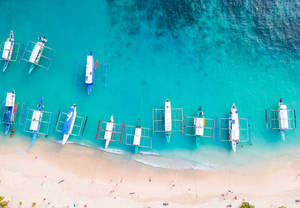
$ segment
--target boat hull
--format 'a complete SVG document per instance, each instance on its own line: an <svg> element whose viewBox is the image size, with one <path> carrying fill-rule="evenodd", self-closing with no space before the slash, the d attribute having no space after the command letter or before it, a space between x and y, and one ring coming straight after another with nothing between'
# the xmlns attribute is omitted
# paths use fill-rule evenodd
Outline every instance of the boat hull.
<svg viewBox="0 0 300 208"><path fill-rule="evenodd" d="M8 62L8 60L4 60L3 71L4 73L8 67L9 60Z"/></svg>
<svg viewBox="0 0 300 208"><path fill-rule="evenodd" d="M28 74L30 75L32 72L36 67L36 65L35 64L31 64L30 68L29 69Z"/></svg>
<svg viewBox="0 0 300 208"><path fill-rule="evenodd" d="M35 143L37 138L38 132L34 132L32 138L31 144L30 147L32 148L33 147Z"/></svg>

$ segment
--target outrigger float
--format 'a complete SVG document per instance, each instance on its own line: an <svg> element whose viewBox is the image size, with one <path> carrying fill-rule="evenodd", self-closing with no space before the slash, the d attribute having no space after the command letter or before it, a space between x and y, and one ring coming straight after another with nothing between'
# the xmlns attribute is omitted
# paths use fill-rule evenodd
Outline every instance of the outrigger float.
<svg viewBox="0 0 300 208"><path fill-rule="evenodd" d="M5 72L8 66L8 65L12 58L12 55L15 42L14 39L14 35L13 31L11 31L9 37L5 43L4 44L4 48L2 54L2 58L4 61L3 72Z"/></svg>
<svg viewBox="0 0 300 208"><path fill-rule="evenodd" d="M202 110L201 112L201 107L197 110L200 112L198 112L196 117L186 116L184 120L184 121L186 124L184 125L185 129L185 135L187 136L191 136L195 137L196 146L199 147L200 145L201 138L205 137L209 137L213 138L214 137L215 119L207 118L204 117L204 114Z"/></svg>
<svg viewBox="0 0 300 208"><path fill-rule="evenodd" d="M171 103L169 99L166 99L165 104L165 108L163 109L152 109L153 119L153 133L157 132L162 133L164 131L167 142L169 143L171 139L171 135L173 131L178 131L182 132L182 136L184 132L184 126L183 124L184 120L183 113L183 109L181 108L171 108Z"/></svg>
<svg viewBox="0 0 300 208"><path fill-rule="evenodd" d="M95 76L95 70L96 70L98 65L98 61L97 60L95 65L94 62L93 52L91 51L89 55L87 57L86 68L85 79L85 83L87 87L87 91L88 95L91 93L93 84L94 84Z"/></svg>
<svg viewBox="0 0 300 208"><path fill-rule="evenodd" d="M221 118L220 121L219 126L220 132L219 130L220 141L230 142L233 152L237 152L237 145L241 142L247 142L251 143L251 136L250 119L248 118L240 118L238 114L238 111L235 105L236 104L233 104L230 111L230 117L228 118ZM221 133L225 132L225 136ZM241 128L242 125L245 128ZM241 133L243 133L242 137ZM219 140L217 137L217 141Z"/></svg>
<svg viewBox="0 0 300 208"><path fill-rule="evenodd" d="M75 137L76 137L80 136L80 132L82 137L84 132L84 131L87 120L87 115L85 118L77 115L77 105L75 104L69 108L68 113L59 111L58 116L56 122L56 130L57 132L61 132L63 136L62 143L64 146L71 135Z"/></svg>
<svg viewBox="0 0 300 208"><path fill-rule="evenodd" d="M124 144L126 145L130 145L134 146L134 152L137 153L139 152L141 148L152 148L152 129L148 128L145 128L139 125L138 123L137 126L133 126L127 125L125 127L125 137Z"/></svg>
<svg viewBox="0 0 300 208"><path fill-rule="evenodd" d="M15 102L15 91L13 90L12 92L8 92L6 98L5 106L5 110L4 114L3 121L5 125L5 135L8 135L9 132L11 127L14 123L16 115L17 105Z"/></svg>
<svg viewBox="0 0 300 208"><path fill-rule="evenodd" d="M108 122L102 121L99 120L96 134L96 139L100 139L105 140L105 149L107 149L110 143L110 142L115 141L121 142L123 130L123 124L119 124L114 122L114 118L112 114Z"/></svg>
<svg viewBox="0 0 300 208"><path fill-rule="evenodd" d="M295 129L296 127L296 111L295 109L291 109L293 110L287 108L287 105L282 102L282 99L280 99L278 107L278 108L279 109L271 110L270 120L268 123L268 114L267 109L265 110L266 122L266 126L268 129L268 124L270 121L270 128L279 130L283 141L285 141L285 132L286 130Z"/></svg>

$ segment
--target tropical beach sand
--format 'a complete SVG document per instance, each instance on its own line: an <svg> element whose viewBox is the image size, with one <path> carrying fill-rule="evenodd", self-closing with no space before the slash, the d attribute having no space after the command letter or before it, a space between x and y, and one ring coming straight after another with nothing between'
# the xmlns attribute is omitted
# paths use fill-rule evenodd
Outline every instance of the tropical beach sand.
<svg viewBox="0 0 300 208"><path fill-rule="evenodd" d="M33 149L29 149L30 140L2 138L0 149L0 194L10 201L10 207L18 207L20 201L24 202L22 207L31 207L32 203L36 202L38 208L52 207L78 207L103 207L153 208L157 207L230 207L238 207L243 200L249 201L257 207L278 207L282 205L289 207L300 207L295 200L300 198L300 161L289 162L287 158L281 158L262 164L253 165L245 167L227 168L216 170L171 170L151 167L140 164L134 161L128 156L115 155L95 149L72 144L68 144L63 147L59 144L45 141L39 139ZM167 206L162 204L168 202Z"/></svg>

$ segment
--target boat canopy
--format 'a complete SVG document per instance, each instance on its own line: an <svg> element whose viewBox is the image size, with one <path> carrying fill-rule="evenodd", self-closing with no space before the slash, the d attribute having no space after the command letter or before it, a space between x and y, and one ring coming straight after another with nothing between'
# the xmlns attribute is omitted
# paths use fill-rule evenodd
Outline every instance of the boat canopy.
<svg viewBox="0 0 300 208"><path fill-rule="evenodd" d="M137 127L135 130L134 140L133 141L133 145L138 146L140 145L142 132L142 128L141 127Z"/></svg>
<svg viewBox="0 0 300 208"><path fill-rule="evenodd" d="M104 139L107 140L111 140L113 128L113 122L108 122L106 125L106 131L105 129Z"/></svg>
<svg viewBox="0 0 300 208"><path fill-rule="evenodd" d="M278 116L279 122L279 128L282 129L289 129L288 114L287 105L283 104L279 104L279 112Z"/></svg>
<svg viewBox="0 0 300 208"><path fill-rule="evenodd" d="M10 51L12 46L12 42L10 41L6 41L4 45L4 49L2 54L2 58L8 60L10 57Z"/></svg>
<svg viewBox="0 0 300 208"><path fill-rule="evenodd" d="M205 118L201 117L195 117L194 120L195 132L195 136L203 136L204 134Z"/></svg>
<svg viewBox="0 0 300 208"><path fill-rule="evenodd" d="M34 63L32 64L37 64L36 61L37 58L39 54L40 50L42 50L43 46L44 48L44 43L40 42L37 42L34 47L30 56L29 62Z"/></svg>
<svg viewBox="0 0 300 208"><path fill-rule="evenodd" d="M232 111L231 117L231 121L230 119L231 125L231 140L234 141L239 141L240 139L240 131L239 122L238 113L234 111L233 113ZM235 108L234 110L236 110Z"/></svg>
<svg viewBox="0 0 300 208"><path fill-rule="evenodd" d="M85 83L88 84L92 84L93 82L94 65L94 60L93 56L89 55L88 57L87 55L86 71L86 78Z"/></svg>
<svg viewBox="0 0 300 208"><path fill-rule="evenodd" d="M31 122L30 126L30 130L34 131L38 131L39 129L40 118L42 117L43 113L43 112L38 110L34 110L33 113Z"/></svg>
<svg viewBox="0 0 300 208"><path fill-rule="evenodd" d="M13 93L7 93L5 105L7 107L13 107L15 104L15 94Z"/></svg>
<svg viewBox="0 0 300 208"><path fill-rule="evenodd" d="M171 102L168 100L166 100L165 105L165 132L171 132L172 130L172 125L171 110Z"/></svg>

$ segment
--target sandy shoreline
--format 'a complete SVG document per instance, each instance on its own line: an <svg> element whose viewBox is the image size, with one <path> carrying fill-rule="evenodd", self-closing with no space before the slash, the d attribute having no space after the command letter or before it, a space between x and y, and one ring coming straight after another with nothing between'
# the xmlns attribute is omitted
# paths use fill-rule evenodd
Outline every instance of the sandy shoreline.
<svg viewBox="0 0 300 208"><path fill-rule="evenodd" d="M114 155L94 149L72 144L67 144L62 148L60 144L38 140L34 148L29 150L29 140L15 139L7 139L0 145L0 194L10 200L10 207L18 207L19 201L23 202L23 207L31 207L32 202L36 202L39 207L71 207L75 204L79 207L121 207L136 208L141 207L225 207L229 205L236 207L244 200L249 201L257 207L278 207L282 205L289 207L300 207L294 200L300 199L300 161L289 162L286 158L271 161L267 164L233 169L211 170L172 170L149 167L138 163L125 156ZM162 204L168 202L168 206Z"/></svg>

